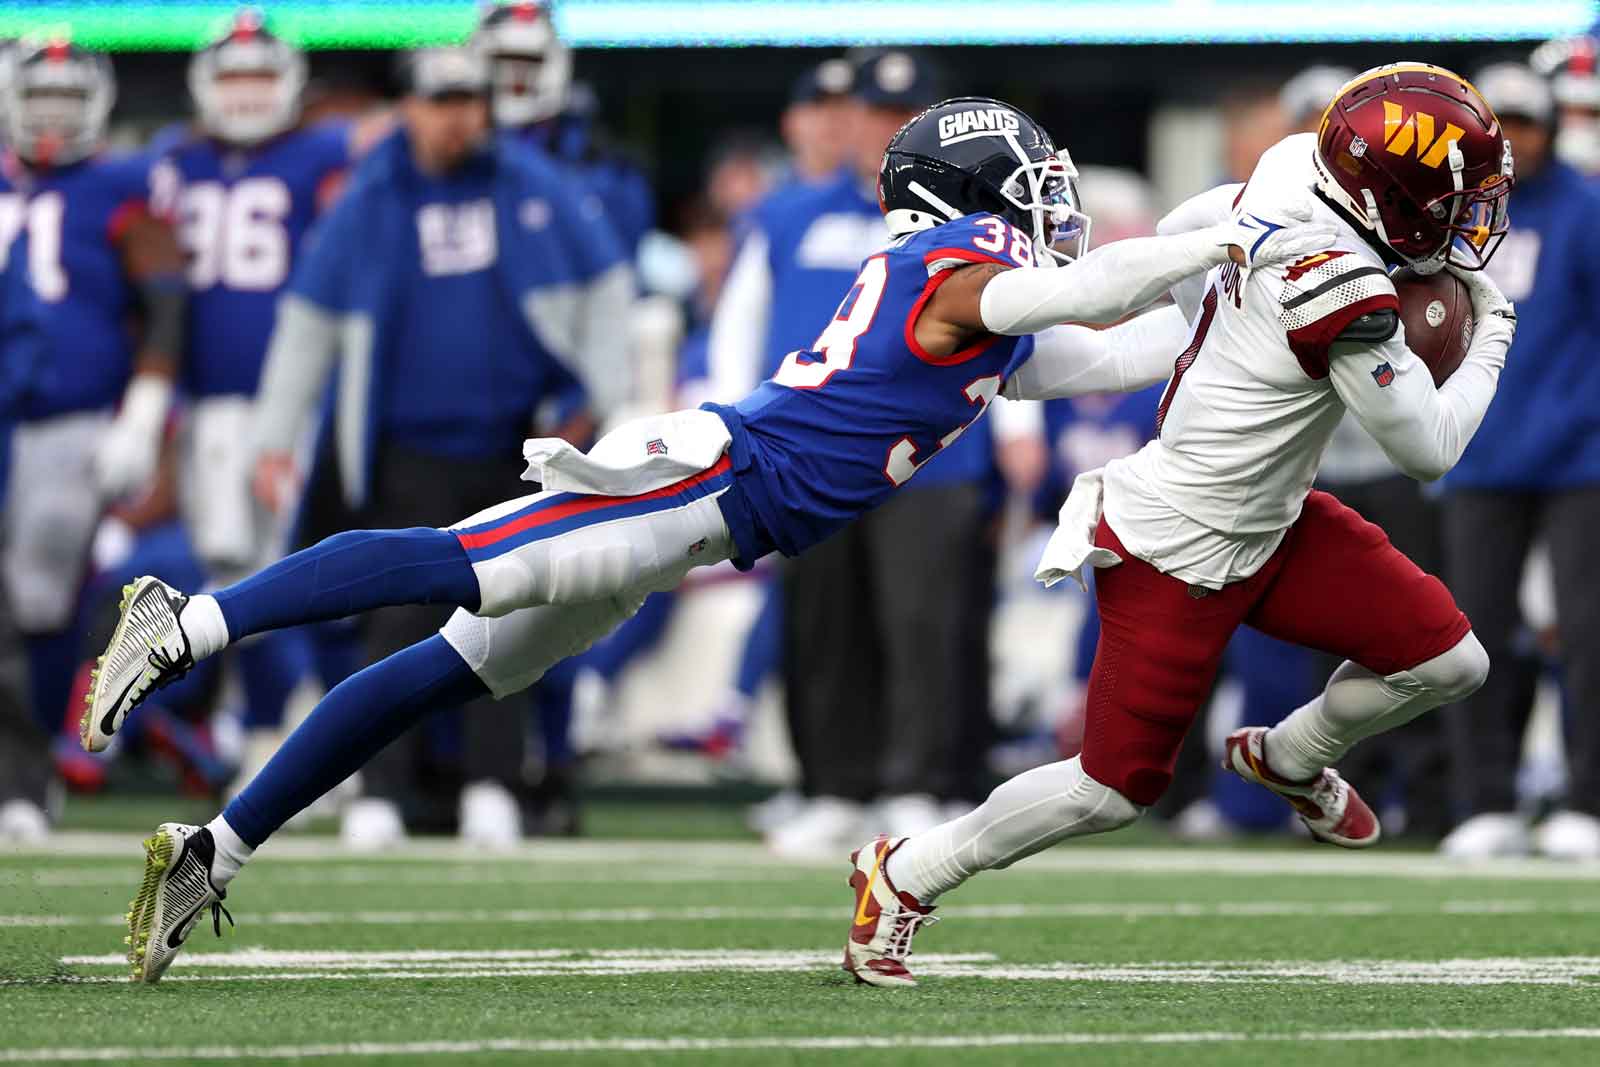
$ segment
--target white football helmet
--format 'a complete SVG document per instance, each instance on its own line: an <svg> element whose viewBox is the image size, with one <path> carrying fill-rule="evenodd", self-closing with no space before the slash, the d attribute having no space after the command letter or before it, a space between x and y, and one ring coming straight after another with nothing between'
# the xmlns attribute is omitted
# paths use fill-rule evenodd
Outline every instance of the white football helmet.
<svg viewBox="0 0 1600 1067"><path fill-rule="evenodd" d="M270 32L258 11L242 9L218 38L194 55L188 71L189 88L201 125L208 134L228 143L243 146L255 145L289 129L298 121L307 73L305 57L297 48Z"/></svg>
<svg viewBox="0 0 1600 1067"><path fill-rule="evenodd" d="M572 74L572 55L556 34L549 5L538 0L522 0L512 3L485 7L471 42L489 58L492 66L492 110L496 125L515 128L541 122L557 116L565 107Z"/></svg>
<svg viewBox="0 0 1600 1067"><path fill-rule="evenodd" d="M0 82L7 139L22 159L33 165L56 166L77 162L94 152L101 145L115 96L114 76L108 57L60 40L44 43L18 44L5 64L6 76Z"/></svg>

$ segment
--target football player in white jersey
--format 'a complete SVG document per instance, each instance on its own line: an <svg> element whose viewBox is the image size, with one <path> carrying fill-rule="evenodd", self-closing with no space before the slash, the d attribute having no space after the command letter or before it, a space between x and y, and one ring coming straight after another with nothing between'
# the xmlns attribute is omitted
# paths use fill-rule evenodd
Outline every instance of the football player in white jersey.
<svg viewBox="0 0 1600 1067"><path fill-rule="evenodd" d="M935 899L981 870L1004 867L1066 838L1116 829L1133 821L1166 790L1182 739L1209 692L1227 641L1240 624L1346 658L1322 694L1273 728L1241 728L1227 739L1224 767L1287 798L1316 839L1352 849L1375 845L1381 832L1372 811L1331 767L1356 742L1474 691L1487 675L1488 658L1445 586L1392 547L1384 533L1330 495L1310 490L1324 449L1346 409L1353 413L1403 472L1422 480L1438 479L1456 463L1491 401L1516 324L1512 307L1481 272L1504 232L1513 161L1495 115L1471 84L1441 68L1406 62L1378 68L1347 82L1329 106L1318 133L1292 135L1263 154L1249 183L1204 193L1162 221L1168 234L1210 224L1235 209L1258 216L1314 190L1316 219L1336 225L1337 237L1325 250L1289 265L1250 271L1224 266L1173 291L1193 325L1158 410L1158 438L1138 453L1078 479L1039 571L1047 582L1095 565L1102 630L1089 685L1081 756L1032 770L1002 785L974 812L909 839L878 838L852 856L855 909L843 966L875 986L914 984L904 960ZM1428 367L1406 347L1391 267L1434 273L1449 266L1469 287L1476 326L1462 366L1437 390Z"/></svg>

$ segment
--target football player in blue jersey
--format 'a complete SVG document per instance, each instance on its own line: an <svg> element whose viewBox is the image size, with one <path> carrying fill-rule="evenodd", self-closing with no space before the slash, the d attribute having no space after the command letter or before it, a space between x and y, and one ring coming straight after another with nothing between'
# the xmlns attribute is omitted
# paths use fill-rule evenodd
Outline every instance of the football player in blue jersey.
<svg viewBox="0 0 1600 1067"><path fill-rule="evenodd" d="M869 259L811 349L792 352L773 377L743 401L626 422L584 455L562 440L529 441L523 453L545 491L493 507L450 528L342 533L212 595L184 595L151 577L131 583L82 720L82 742L93 751L106 746L131 709L198 661L253 633L400 603L453 603L460 608L438 634L355 675L333 690L245 790L205 827L164 823L147 842L147 870L129 920L134 980L157 981L205 911L218 923L226 887L250 854L290 816L340 781L421 717L442 705L519 691L630 616L651 590L671 588L693 567L730 559L743 568L772 550L795 556L879 504L979 417L997 394L1033 399L1145 387L1163 378L1191 332L1182 312L1169 306L1102 331L1063 322L1112 323L1149 304L1178 281L1231 260L1248 268L1291 260L1332 240L1332 227L1301 223L1309 205L1278 221L1242 216L1191 233L1118 242L1079 256L1089 221L1078 208L1071 160L1029 116L995 99L962 97L931 107L899 130L885 152L878 189L892 241Z"/></svg>
<svg viewBox="0 0 1600 1067"><path fill-rule="evenodd" d="M268 29L258 12L246 8L190 60L188 80L198 126L194 134L168 149L152 171L152 202L175 219L188 260L189 312L179 385L189 401L180 495L183 517L197 553L215 582L229 582L264 564L273 532L273 517L251 497L250 419L280 296L309 228L338 189L352 154L352 127L344 122L299 125L307 62L300 51ZM305 670L308 654L298 634L284 633L242 646L237 657L245 696L246 770L259 767L276 745L286 699Z"/></svg>
<svg viewBox="0 0 1600 1067"><path fill-rule="evenodd" d="M4 578L9 599L29 649L35 713L53 726L64 709L78 649L71 626L94 532L106 502L148 483L156 462L185 321L182 257L170 226L148 208L148 159L101 151L116 88L108 58L61 40L17 46L11 58L3 108L9 145L16 158L9 191L0 196L0 234L7 239L24 232L28 277L35 294L40 357L18 400L4 521Z"/></svg>
<svg viewBox="0 0 1600 1067"><path fill-rule="evenodd" d="M594 128L595 101L587 88L572 82L572 53L556 32L549 4L539 0L486 5L471 42L492 61L492 113L495 125L575 170L594 194L593 204L605 214L630 258L637 254L642 237L655 225L655 200L649 183L636 165L608 145Z"/></svg>

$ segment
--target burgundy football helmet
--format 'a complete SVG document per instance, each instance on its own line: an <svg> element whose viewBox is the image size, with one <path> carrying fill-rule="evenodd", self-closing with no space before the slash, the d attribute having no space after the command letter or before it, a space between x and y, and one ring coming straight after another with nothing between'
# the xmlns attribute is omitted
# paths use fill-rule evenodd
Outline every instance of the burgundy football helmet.
<svg viewBox="0 0 1600 1067"><path fill-rule="evenodd" d="M1513 182L1513 159L1497 118L1477 90L1463 78L1440 67L1418 63L1397 63L1368 70L1345 85L1327 108L1320 125L1315 161L1319 191L1418 273L1435 273L1448 263L1466 270L1483 269L1508 230L1507 202Z"/></svg>

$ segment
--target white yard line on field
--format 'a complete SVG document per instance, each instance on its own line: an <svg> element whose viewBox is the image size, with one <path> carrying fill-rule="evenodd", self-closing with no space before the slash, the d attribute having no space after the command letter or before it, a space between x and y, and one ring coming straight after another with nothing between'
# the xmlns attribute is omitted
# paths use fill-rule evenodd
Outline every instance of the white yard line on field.
<svg viewBox="0 0 1600 1067"><path fill-rule="evenodd" d="M622 949L590 951L570 949L489 950L341 951L319 950L279 951L252 948L218 952L197 951L180 957L167 981L254 981L469 979L488 977L615 976L709 972L807 972L837 967L838 952L717 948L690 950ZM932 977L1027 981L1187 984L1482 985L1580 985L1600 979L1600 956L1471 958L1440 960L1358 959L1354 960L1198 961L1004 963L990 954L918 955L916 973ZM63 958L65 966L126 969L124 956L111 954Z"/></svg>
<svg viewBox="0 0 1600 1067"><path fill-rule="evenodd" d="M1549 901L1502 899L1398 903L1375 901L1339 901L1317 902L1256 900L1207 903L1167 902L1082 902L1041 905L949 905L940 910L944 917L981 920L1112 919L1314 918L1448 915L1456 917L1520 915L1600 915L1600 899ZM836 907L808 906L776 907L700 907L549 909L475 909L240 912L250 924L272 926L350 925L355 926L485 924L645 923L751 920L834 921L849 913ZM48 928L123 925L121 915L62 915L0 914L0 928Z"/></svg>
<svg viewBox="0 0 1600 1067"><path fill-rule="evenodd" d="M202 1060L293 1059L391 1056L413 1058L491 1053L566 1055L585 1053L691 1053L788 1050L957 1049L1147 1045L1366 1043L1457 1041L1600 1040L1600 1028L1567 1028L1559 1029L1416 1029L1274 1032L1206 1031L1138 1033L1074 1033L928 1036L915 1034L728 1038L683 1038L527 1039L243 1046L0 1049L0 1063L91 1062L127 1062L147 1060Z"/></svg>
<svg viewBox="0 0 1600 1067"><path fill-rule="evenodd" d="M1584 881L1600 884L1600 863L1572 863L1531 858L1461 862L1430 854L1389 851L1358 853L1307 846L1287 849L1149 848L1067 845L1028 859L1017 870L1110 873L1218 874L1254 877L1283 875L1385 877L1431 880L1482 879L1500 881ZM769 871L812 869L832 871L846 864L844 856L799 863L778 859L756 843L688 841L532 841L490 854L448 839L412 841L368 858L352 853L335 839L287 836L275 838L259 852L264 860L289 862L364 861L378 865L443 860L475 864L579 865L595 868L598 878L606 871L634 867L682 870L696 867L753 868ZM63 856L138 857L140 835L91 832L58 833L43 844L0 844L0 860L10 856Z"/></svg>
<svg viewBox="0 0 1600 1067"><path fill-rule="evenodd" d="M395 871L390 864L332 867L321 864L308 867L269 863L251 870L251 882L276 887L346 885L468 886L538 884L569 885L589 884L603 879L607 884L632 885L793 882L797 872L785 869L683 867L619 872L597 869L583 873L566 864L547 870L535 866L475 868L436 864ZM23 883L46 888L69 888L115 886L128 882L127 865L89 868L40 868L15 872Z"/></svg>

